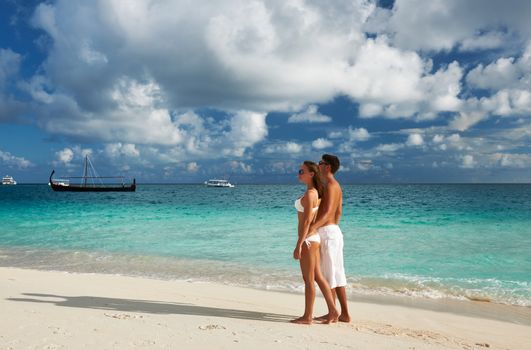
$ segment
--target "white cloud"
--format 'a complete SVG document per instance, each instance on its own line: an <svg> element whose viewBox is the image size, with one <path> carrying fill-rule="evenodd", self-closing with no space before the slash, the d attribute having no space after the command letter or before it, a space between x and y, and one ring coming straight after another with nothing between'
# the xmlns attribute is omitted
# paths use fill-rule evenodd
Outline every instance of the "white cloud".
<svg viewBox="0 0 531 350"><path fill-rule="evenodd" d="M270 111L294 112L308 105L306 110L290 117L290 122L330 122L331 118L317 112L316 103L327 102L339 95L345 95L360 103L361 116L434 118L439 111L454 111L461 103L459 99L461 70L455 63L432 74L430 61L413 52L397 48L383 34L375 39L367 39L363 28L368 17L375 8L373 3L363 0L330 4L300 1L254 1L232 0L221 2L206 2L190 7L186 2L163 0L152 3L148 1L127 2L111 1L79 5L80 0L59 0L51 4L39 4L33 18L34 26L46 32L50 36L49 54L39 73L25 83L26 89L40 105L34 106L40 126L53 133L94 138L104 141L189 148L201 154L209 137L192 136L175 122L174 115L204 107L219 109L235 116L241 110L264 114ZM243 142L246 146L223 150L226 154L240 155L255 143ZM203 123L203 128L218 127L210 123ZM217 134L203 131L201 136Z"/></svg>
<svg viewBox="0 0 531 350"><path fill-rule="evenodd" d="M413 133L409 135L406 144L409 146L422 146L424 143L423 136L417 133Z"/></svg>
<svg viewBox="0 0 531 350"><path fill-rule="evenodd" d="M122 156L131 157L139 157L140 153L134 144L123 144L119 142L117 143L113 143L105 145L105 152L109 157L114 158Z"/></svg>
<svg viewBox="0 0 531 350"><path fill-rule="evenodd" d="M341 138L343 136L343 132L339 131L331 131L333 132L329 132L328 135L329 138L334 139Z"/></svg>
<svg viewBox="0 0 531 350"><path fill-rule="evenodd" d="M492 49L498 48L503 46L504 42L510 39L510 36L500 32L492 31L478 36L468 37L462 40L459 46L459 51L472 51Z"/></svg>
<svg viewBox="0 0 531 350"><path fill-rule="evenodd" d="M467 74L466 81L470 87L488 90L493 94L479 98L472 97L465 101L460 112L449 124L451 128L463 131L468 129L476 124L493 116L512 117L525 116L531 112L531 40L520 57L503 57L488 65L479 64Z"/></svg>
<svg viewBox="0 0 531 350"><path fill-rule="evenodd" d="M350 126L348 130L349 131L350 141L356 142L363 141L367 141L370 137L370 135L368 131L364 128L360 128L352 129Z"/></svg>
<svg viewBox="0 0 531 350"><path fill-rule="evenodd" d="M449 50L457 46L462 50L481 49L490 49L510 44L509 40L500 40L504 36L495 30L501 27L511 28L513 40L528 38L531 33L528 23L528 15L531 11L531 5L528 1L512 0L502 2L494 0L471 0L467 1L455 0L440 0L434 1L412 0L396 0L392 11L389 11L385 26L382 21L378 29L392 36L394 44L402 48L429 51Z"/></svg>
<svg viewBox="0 0 531 350"><path fill-rule="evenodd" d="M433 137L432 141L437 144L442 143L444 141L444 137L445 136L441 135L438 134Z"/></svg>
<svg viewBox="0 0 531 350"><path fill-rule="evenodd" d="M232 117L230 122L231 130L226 136L228 143L228 147L225 148L223 153L229 155L242 156L245 150L250 147L263 140L267 136L268 132L266 121L266 114L247 111L240 111Z"/></svg>
<svg viewBox="0 0 531 350"><path fill-rule="evenodd" d="M286 142L285 148L286 152L291 153L299 153L303 147L298 144L293 142L288 142L287 144Z"/></svg>
<svg viewBox="0 0 531 350"><path fill-rule="evenodd" d="M189 162L186 167L187 171L191 173L194 173L198 171L199 169L199 164L198 166L197 162Z"/></svg>
<svg viewBox="0 0 531 350"><path fill-rule="evenodd" d="M461 131L465 131L472 126L483 120L487 117L486 113L479 111L467 113L461 111L454 119L450 121L449 126L450 128Z"/></svg>
<svg viewBox="0 0 531 350"><path fill-rule="evenodd" d="M84 62L90 65L103 64L104 64L108 63L108 59L106 55L100 52L99 52L93 48L91 46L86 40L82 45L80 49L79 56Z"/></svg>
<svg viewBox="0 0 531 350"><path fill-rule="evenodd" d="M499 153L495 153L491 155L491 159L497 164L502 167L513 168L527 168L531 167L531 154L515 154Z"/></svg>
<svg viewBox="0 0 531 350"><path fill-rule="evenodd" d="M333 146L333 143L330 141L324 138L319 138L315 140L312 143L313 148L318 149L322 149L329 148Z"/></svg>
<svg viewBox="0 0 531 350"><path fill-rule="evenodd" d="M49 35L45 52L46 58L34 76L17 85L32 102L36 123L48 132L78 139L105 142L107 156L149 159L150 166L171 162L184 165L201 159L238 158L238 170L250 169L249 160L259 157L252 148L269 153L302 154L334 145L341 153L363 154L362 159L380 156L390 158L390 153L413 151L405 147L428 145L441 156L456 157L466 154L483 167L484 159L477 153L479 138L446 136L454 130L464 131L493 116L526 118L531 112L531 42L522 53L516 53L531 34L525 12L531 5L519 3L444 1L396 0L393 11L377 8L376 2L361 0L328 3L300 0L200 2L191 6L185 1L158 0L84 2L80 0L59 0L38 5L32 23ZM330 123L336 120L319 112L319 107L338 96L359 105L359 116L366 118L407 118L423 121L440 117L448 118L449 126L430 131L407 131L409 138L402 144L397 143L378 127L370 133L364 128L337 129L349 121L321 128L323 138L315 140L299 134L290 136L291 141L268 141L267 112L289 112L289 123ZM0 85L10 83L20 64L21 55L3 49L0 53ZM471 68L466 57L451 53L502 48L505 44L510 50L489 52L480 59L502 52L511 53ZM440 64L441 55L432 61L429 56L443 49L462 61ZM0 88L0 119L4 118L8 98ZM367 150L361 142L371 139L382 144ZM494 152L518 152L501 142L502 147ZM474 97L475 89L482 89L481 97ZM318 130L320 126L298 126ZM367 37L365 29L377 34ZM73 160L79 156L73 148Z"/></svg>
<svg viewBox="0 0 531 350"><path fill-rule="evenodd" d="M276 144L266 146L264 150L264 153L268 154L277 153L283 153L294 154L299 153L302 151L303 147L299 144L295 142L288 142L284 143Z"/></svg>
<svg viewBox="0 0 531 350"><path fill-rule="evenodd" d="M466 79L468 84L474 87L485 89L500 89L512 84L518 80L520 72L518 67L514 63L515 59L512 57L507 58L503 57L485 67L481 63L473 69L467 74Z"/></svg>
<svg viewBox="0 0 531 350"><path fill-rule="evenodd" d="M231 169L234 171L239 171L243 173L248 174L253 172L253 169L251 165L244 162L238 161L231 161L230 164Z"/></svg>
<svg viewBox="0 0 531 350"><path fill-rule="evenodd" d="M0 48L0 89L3 88L7 81L7 79L18 73L21 60L21 55L9 49Z"/></svg>
<svg viewBox="0 0 531 350"><path fill-rule="evenodd" d="M377 152L388 153L393 153L405 147L404 146L403 144L393 143L391 144L382 144L378 145L375 149Z"/></svg>
<svg viewBox="0 0 531 350"><path fill-rule="evenodd" d="M72 149L68 148L64 148L63 150L56 152L56 154L58 161L63 163L66 165L70 163L73 159L74 157L74 153Z"/></svg>
<svg viewBox="0 0 531 350"><path fill-rule="evenodd" d="M383 106L375 103L365 103L360 106L360 108L359 112L361 117L372 117L379 116L383 111Z"/></svg>
<svg viewBox="0 0 531 350"><path fill-rule="evenodd" d="M310 105L306 110L301 113L291 115L288 119L288 123L327 123L332 121L332 118L328 116L319 113L316 105Z"/></svg>
<svg viewBox="0 0 531 350"><path fill-rule="evenodd" d="M10 168L15 167L21 169L26 169L30 167L34 166L31 162L22 157L15 156L13 155L9 152L0 150L0 164L1 164Z"/></svg>
<svg viewBox="0 0 531 350"><path fill-rule="evenodd" d="M10 86L13 85L19 72L22 56L19 54L9 49L0 48L0 122L3 120L12 120L17 118L22 112L25 109L23 104L10 94Z"/></svg>
<svg viewBox="0 0 531 350"><path fill-rule="evenodd" d="M369 170L373 167L373 163L372 160L361 160L355 163L355 164L358 170L364 171L368 171Z"/></svg>
<svg viewBox="0 0 531 350"><path fill-rule="evenodd" d="M472 155L465 155L461 157L462 162L461 167L464 168L474 168L477 164L477 163Z"/></svg>

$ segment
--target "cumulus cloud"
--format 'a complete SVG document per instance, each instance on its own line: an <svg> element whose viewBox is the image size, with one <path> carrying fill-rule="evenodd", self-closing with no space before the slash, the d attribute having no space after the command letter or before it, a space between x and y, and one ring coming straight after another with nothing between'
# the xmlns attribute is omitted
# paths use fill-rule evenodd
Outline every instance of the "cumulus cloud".
<svg viewBox="0 0 531 350"><path fill-rule="evenodd" d="M234 171L241 172L247 174L252 173L253 171L253 169L251 165L241 161L234 161L234 160L230 162L230 166L233 172Z"/></svg>
<svg viewBox="0 0 531 350"><path fill-rule="evenodd" d="M493 91L508 90L529 90L531 86L531 41L529 41L520 57L502 57L487 65L479 64L468 73L466 77L466 81L471 87L483 89L488 89Z"/></svg>
<svg viewBox="0 0 531 350"><path fill-rule="evenodd" d="M374 167L372 160L361 160L355 163L357 169L363 171L367 171Z"/></svg>
<svg viewBox="0 0 531 350"><path fill-rule="evenodd" d="M472 155L465 155L461 157L462 162L461 167L464 168L474 168L477 164L477 163Z"/></svg>
<svg viewBox="0 0 531 350"><path fill-rule="evenodd" d="M413 133L409 135L406 144L409 146L422 146L424 143L423 136L418 133Z"/></svg>
<svg viewBox="0 0 531 350"><path fill-rule="evenodd" d="M26 169L27 168L34 166L34 164L28 160L22 157L20 157L13 155L9 152L0 150L0 164L1 164L10 168Z"/></svg>
<svg viewBox="0 0 531 350"><path fill-rule="evenodd" d="M134 144L123 144L119 142L117 143L113 143L105 145L105 151L108 156L112 158L116 158L121 156L130 157L139 157L140 153Z"/></svg>
<svg viewBox="0 0 531 350"><path fill-rule="evenodd" d="M518 81L519 75L519 71L518 66L514 64L514 57L507 58L503 57L486 66L480 64L473 69L467 74L466 79L467 82L470 86L483 89L500 89L512 84L516 81Z"/></svg>
<svg viewBox="0 0 531 350"><path fill-rule="evenodd" d="M461 112L450 121L449 126L450 128L462 131L466 130L472 126L483 120L487 117L486 113L480 111L472 112L471 113Z"/></svg>
<svg viewBox="0 0 531 350"><path fill-rule="evenodd" d="M187 171L191 173L194 173L198 171L199 169L199 164L198 166L197 162L189 162L186 167Z"/></svg>
<svg viewBox="0 0 531 350"><path fill-rule="evenodd" d="M68 164L72 161L74 157L74 153L72 149L68 148L64 148L64 149L57 152L56 153L57 160L62 163L66 165Z"/></svg>
<svg viewBox="0 0 531 350"><path fill-rule="evenodd" d="M396 48L384 35L367 40L363 27L371 13L376 10L373 3L363 0L330 4L294 1L251 1L236 0L202 3L190 8L187 3L164 0L154 4L147 1L133 3L114 1L79 5L78 1L59 1L38 5L32 20L33 25L49 36L48 56L39 73L24 83L26 91L42 106L35 106L39 124L48 131L77 137L95 138L108 142L161 145L180 145L185 148L187 144L208 141L187 134L172 118L181 111L205 107L220 109L236 116L243 111L265 114L270 111L296 111L307 105L307 110L291 115L289 122L330 122L331 117L318 113L315 103L326 102L339 95L345 95L360 103L361 116L406 117L433 118L439 111L453 111L460 105L459 99L461 70L456 63L431 73L431 63L415 52ZM241 155L244 148L254 146L248 142L241 142L232 150L225 150L226 154ZM264 134L262 127L253 121L257 133Z"/></svg>
<svg viewBox="0 0 531 350"><path fill-rule="evenodd" d="M159 0L87 2L79 0L58 0L38 5L30 22L47 37L42 47L45 59L34 74L16 84L19 94L32 101L30 117L49 134L58 134L75 143L103 142L105 146L95 154L137 162L176 163L184 173L187 165L204 159L233 158L237 170L246 172L259 151L301 156L313 150L336 146L338 151L360 159L370 158L377 164L385 164L392 156L431 150L437 151L437 157L450 156L456 166L485 166L485 157L474 151L491 144L467 134L468 130L487 125L481 121L494 117L519 117L522 126L531 112L531 30L525 13L531 6L528 2L511 0L507 3L489 0L449 1L396 0L391 10L379 8L376 1L357 0L328 3L312 1L236 0L197 3L192 7L185 1ZM449 122L432 130L410 129L400 133L409 137L400 144L373 120L362 120L361 124L375 129L343 127L353 122L338 120L341 113L326 115L318 109L328 102L342 104L343 99L356 106L360 118L407 118L425 123L436 118ZM18 100L6 92L17 76L22 56L8 49L0 49L0 121L15 113ZM307 123L296 127L321 131L326 137L296 134L285 140L268 140L269 135L284 135L269 130L266 118L269 112L282 112L290 123ZM523 164L520 157L499 155L495 164ZM521 154L522 150L513 150L503 141L494 154ZM468 58L455 52L470 52L482 62L470 68ZM72 155L56 161L65 164L79 157L80 151L71 146ZM352 169L375 169L374 164L352 165ZM524 126L519 143L526 150ZM446 54L459 60L445 62ZM492 50L483 55L476 55L478 50ZM466 162L463 154L473 158Z"/></svg>
<svg viewBox="0 0 531 350"><path fill-rule="evenodd" d="M342 137L344 133L341 131L332 131L328 133L328 138L335 139L340 138Z"/></svg>
<svg viewBox="0 0 531 350"><path fill-rule="evenodd" d="M358 142L359 141L367 141L370 137L370 135L366 128L360 128L352 129L350 126L348 130L349 131L350 141Z"/></svg>
<svg viewBox="0 0 531 350"><path fill-rule="evenodd" d="M266 122L266 113L259 113L248 111L240 111L231 118L230 125L231 129L226 135L226 141L229 145L225 147L223 154L229 155L242 156L246 148L253 146L264 139L268 133Z"/></svg>
<svg viewBox="0 0 531 350"><path fill-rule="evenodd" d="M393 153L403 148L404 148L404 144L393 143L391 144L381 144L376 147L375 146L375 150L378 152L385 153Z"/></svg>
<svg viewBox="0 0 531 350"><path fill-rule="evenodd" d="M8 80L10 78L17 73L19 69L21 59L21 55L15 52L10 49L6 49L0 48L0 88L4 87Z"/></svg>
<svg viewBox="0 0 531 350"><path fill-rule="evenodd" d="M19 116L25 108L21 102L9 92L9 88L14 84L20 68L21 59L22 59L21 55L9 49L0 48L0 121L5 120L12 120Z"/></svg>
<svg viewBox="0 0 531 350"><path fill-rule="evenodd" d="M332 121L332 118L328 116L319 113L317 105L310 105L306 110L300 113L291 115L288 119L288 123L327 123Z"/></svg>
<svg viewBox="0 0 531 350"><path fill-rule="evenodd" d="M531 33L528 23L527 14L531 12L531 5L528 1L512 0L502 2L494 0L476 0L466 1L454 0L434 1L412 0L396 0L392 11L388 11L385 15L379 14L381 20L377 22L376 28L378 32L388 33L393 39L394 43L401 48L430 51L450 50L457 46L462 50L483 49L490 49L509 44L509 40L501 40L506 36L497 29L505 27L514 30L510 34L515 40L528 38Z"/></svg>
<svg viewBox="0 0 531 350"><path fill-rule="evenodd" d="M513 168L526 168L531 167L531 154L518 154L498 153L494 153L491 157L492 161L496 164L502 167Z"/></svg>
<svg viewBox="0 0 531 350"><path fill-rule="evenodd" d="M293 154L300 153L303 149L302 145L299 144L295 142L284 142L286 143L281 143L269 145L265 147L264 152L264 153L268 154L279 153L284 153Z"/></svg>
<svg viewBox="0 0 531 350"><path fill-rule="evenodd" d="M329 148L333 146L333 143L330 141L324 138L319 138L315 140L312 143L313 148L321 150L319 149L322 149Z"/></svg>

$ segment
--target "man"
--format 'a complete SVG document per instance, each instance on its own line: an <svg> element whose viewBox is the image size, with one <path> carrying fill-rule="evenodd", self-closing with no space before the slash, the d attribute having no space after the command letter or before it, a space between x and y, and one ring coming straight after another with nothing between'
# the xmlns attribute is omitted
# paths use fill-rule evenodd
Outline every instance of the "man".
<svg viewBox="0 0 531 350"><path fill-rule="evenodd" d="M341 313L339 317L339 321L344 322L350 322L350 318L346 294L346 279L343 261L343 235L338 225L342 214L342 190L334 175L339 168L340 164L339 160L335 155L324 154L319 162L319 166L325 185L325 191L319 207L315 222L310 227L309 232L317 231L320 235L321 243L320 247L321 267L322 273L329 283L334 299L334 301L337 295L341 308ZM326 319L327 315L317 318L320 319Z"/></svg>

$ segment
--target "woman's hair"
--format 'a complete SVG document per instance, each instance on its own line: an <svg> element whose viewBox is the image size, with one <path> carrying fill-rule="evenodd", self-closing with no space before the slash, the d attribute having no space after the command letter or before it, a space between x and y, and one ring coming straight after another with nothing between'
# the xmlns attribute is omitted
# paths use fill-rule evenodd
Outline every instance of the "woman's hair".
<svg viewBox="0 0 531 350"><path fill-rule="evenodd" d="M312 178L312 182L314 187L318 192L318 197L320 198L323 196L324 188L323 182L321 176L319 169L319 166L315 163L311 161L304 161L303 164L308 168L309 172L313 172L315 174Z"/></svg>

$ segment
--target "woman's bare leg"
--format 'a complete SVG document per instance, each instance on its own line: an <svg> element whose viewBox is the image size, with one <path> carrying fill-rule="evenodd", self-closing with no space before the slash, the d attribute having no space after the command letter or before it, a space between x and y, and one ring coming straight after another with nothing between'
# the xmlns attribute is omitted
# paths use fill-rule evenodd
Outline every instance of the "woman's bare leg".
<svg viewBox="0 0 531 350"><path fill-rule="evenodd" d="M289 322L301 324L311 324L312 322L314 299L315 301L315 284L314 286L315 278L315 253L318 253L319 245L312 243L309 248L305 242L302 247L300 262L301 271L305 285L305 310L303 315L299 318L295 319Z"/></svg>

